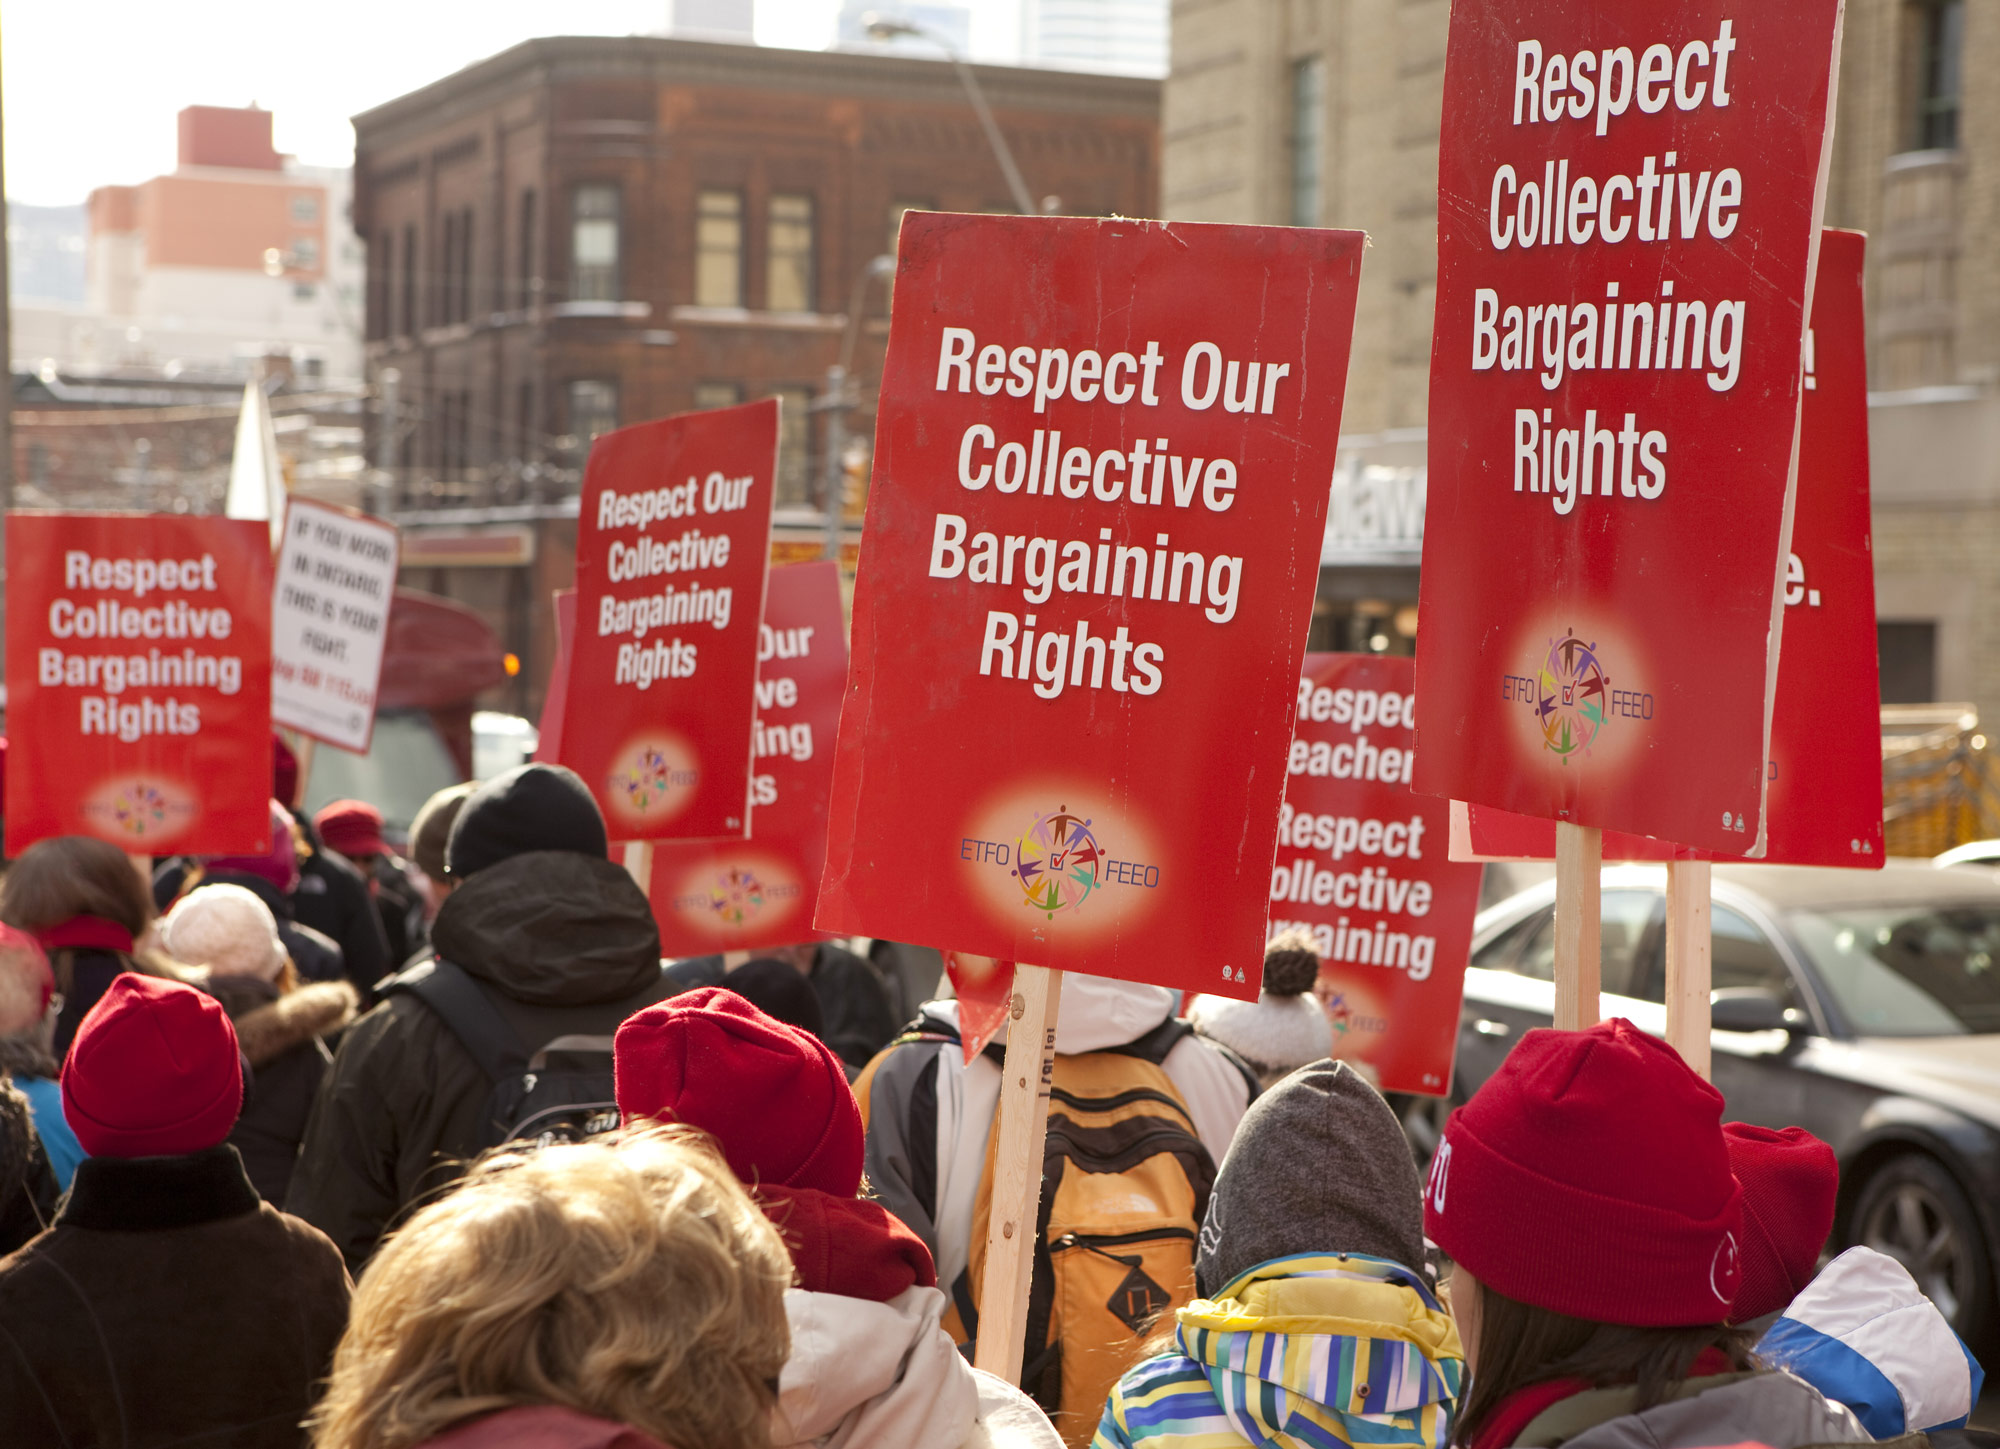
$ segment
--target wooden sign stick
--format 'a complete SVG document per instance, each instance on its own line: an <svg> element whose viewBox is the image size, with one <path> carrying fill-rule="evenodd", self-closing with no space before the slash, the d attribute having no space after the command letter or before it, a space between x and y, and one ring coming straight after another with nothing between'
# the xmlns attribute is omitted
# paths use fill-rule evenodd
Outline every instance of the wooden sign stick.
<svg viewBox="0 0 2000 1449"><path fill-rule="evenodd" d="M1032 1274L1061 985L1061 971L1016 963L1001 1092L995 1126L994 1173L974 1366L1018 1385L1023 1364L1025 1324Z"/></svg>
<svg viewBox="0 0 2000 1449"><path fill-rule="evenodd" d="M1601 963L1600 875L1602 859L1602 837L1599 829L1558 822L1556 826L1556 869L1557 893L1554 925L1554 1027L1563 1030L1582 1030L1598 1022Z"/></svg>
<svg viewBox="0 0 2000 1449"><path fill-rule="evenodd" d="M623 865L642 891L649 893L653 859L653 844L648 841L634 841L623 844Z"/></svg>
<svg viewBox="0 0 2000 1449"><path fill-rule="evenodd" d="M1711 864L1707 861L1672 861L1668 867L1665 949L1666 1040L1679 1052L1689 1067L1706 1080L1711 1077L1710 1020L1712 953L1710 900Z"/></svg>

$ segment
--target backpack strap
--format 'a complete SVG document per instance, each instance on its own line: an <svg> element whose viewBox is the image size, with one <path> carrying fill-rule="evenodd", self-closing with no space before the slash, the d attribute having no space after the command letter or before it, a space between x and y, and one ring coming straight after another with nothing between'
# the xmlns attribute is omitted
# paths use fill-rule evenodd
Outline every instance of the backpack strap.
<svg viewBox="0 0 2000 1449"><path fill-rule="evenodd" d="M435 959L391 978L383 994L409 993L430 1008L447 1026L493 1084L525 1070L529 1055L517 1032L476 979L452 962Z"/></svg>

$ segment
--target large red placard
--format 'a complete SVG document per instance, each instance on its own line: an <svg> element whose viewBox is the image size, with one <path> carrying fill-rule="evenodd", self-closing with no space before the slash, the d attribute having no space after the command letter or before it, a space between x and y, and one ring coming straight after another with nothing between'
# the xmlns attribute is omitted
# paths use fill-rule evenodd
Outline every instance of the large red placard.
<svg viewBox="0 0 2000 1449"><path fill-rule="evenodd" d="M1480 889L1480 868L1449 860L1449 804L1411 792L1404 768L1413 746L1415 668L1408 658L1315 652L1306 656L1298 693L1298 715L1270 891L1271 933L1295 926L1313 934L1322 959L1321 994L1334 1025L1335 1055L1367 1064L1382 1090L1441 1095L1449 1090L1465 968Z"/></svg>
<svg viewBox="0 0 2000 1449"><path fill-rule="evenodd" d="M814 938L811 923L824 861L834 742L847 673L847 653L837 565L825 561L771 569L760 641L750 836L744 841L666 843L655 846L649 891L664 954L682 956L784 945Z"/></svg>
<svg viewBox="0 0 2000 1449"><path fill-rule="evenodd" d="M1429 417L1429 504L1422 573L1417 789L1434 794L1726 852L1755 848L1762 836L1768 733L1789 529L1802 345L1825 182L1841 10L1839 0L1775 0L1748 9L1718 0L1461 0L1451 19L1439 166L1439 272Z"/></svg>
<svg viewBox="0 0 2000 1449"><path fill-rule="evenodd" d="M7 855L17 855L38 839L69 834L97 836L135 854L224 854L260 851L269 844L270 774L244 762L267 760L270 751L272 561L269 524L202 516L10 513L7 542Z"/></svg>
<svg viewBox="0 0 2000 1449"><path fill-rule="evenodd" d="M914 213L905 219L854 613L854 666L842 715L818 925L966 953L1244 996L1255 995L1290 725L1335 454L1362 241L1358 232Z"/></svg>
<svg viewBox="0 0 2000 1449"><path fill-rule="evenodd" d="M615 841L741 837L746 831L758 634L762 615L778 432L778 402L766 401L674 417L605 433L592 446L581 495L577 547L575 644L564 702L559 758L589 783Z"/></svg>
<svg viewBox="0 0 2000 1449"><path fill-rule="evenodd" d="M1827 229L1820 249L1805 377L1796 513L1784 595L1786 607L1768 771L1768 863L1877 868L1883 863L1883 808L1870 509L1863 273L1865 238L1859 233ZM1464 832L1454 831L1455 859L1546 859L1554 856L1554 823L1485 806L1454 807ZM1693 850L1648 837L1606 831L1602 845L1606 860L1730 859L1742 856Z"/></svg>

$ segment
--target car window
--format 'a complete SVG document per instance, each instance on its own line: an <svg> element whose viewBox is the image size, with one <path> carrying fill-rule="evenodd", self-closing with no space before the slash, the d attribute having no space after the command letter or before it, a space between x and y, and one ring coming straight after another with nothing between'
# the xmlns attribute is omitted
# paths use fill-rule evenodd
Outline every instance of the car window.
<svg viewBox="0 0 2000 1449"><path fill-rule="evenodd" d="M2000 911L1984 906L1904 906L1801 910L1790 917L1797 937L1855 1030L1862 1035L1911 1036L2000 1031Z"/></svg>
<svg viewBox="0 0 2000 1449"><path fill-rule="evenodd" d="M1657 955L1657 924L1663 916L1663 897L1659 892L1640 889L1614 889L1601 892L1601 991L1629 996L1644 982L1651 959ZM1509 969L1538 980L1553 981L1554 934L1552 909L1540 915L1533 933Z"/></svg>
<svg viewBox="0 0 2000 1449"><path fill-rule="evenodd" d="M1522 920L1507 928L1480 947L1471 955L1469 964L1474 967L1491 970L1513 970L1522 944L1534 934L1547 911L1539 913L1532 912Z"/></svg>
<svg viewBox="0 0 2000 1449"><path fill-rule="evenodd" d="M1711 988L1756 988L1770 993L1789 1005L1795 1005L1793 983L1782 958L1767 937L1747 919L1730 908L1718 905L1711 908Z"/></svg>

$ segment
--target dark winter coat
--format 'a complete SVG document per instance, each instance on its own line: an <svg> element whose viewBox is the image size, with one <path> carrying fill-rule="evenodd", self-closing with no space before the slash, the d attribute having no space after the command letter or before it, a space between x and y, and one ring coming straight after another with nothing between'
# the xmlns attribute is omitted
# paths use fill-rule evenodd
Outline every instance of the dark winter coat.
<svg viewBox="0 0 2000 1449"><path fill-rule="evenodd" d="M189 1156L85 1160L51 1229L0 1263L0 1444L78 1449L145 1449L199 1445L204 1449L298 1449L307 1438L299 1426L312 1407L346 1321L350 1285L337 1253L319 1232L259 1201L234 1148L226 1144Z"/></svg>
<svg viewBox="0 0 2000 1449"><path fill-rule="evenodd" d="M316 1102L288 1200L289 1209L329 1234L357 1272L395 1221L422 1197L454 1181L481 1142L484 1110L492 1085L443 1020L414 996L395 992L347 1031ZM504 999L518 1033L547 1042L590 1008L632 997L661 979L658 934L646 896L622 868L606 860L562 850L519 855L477 872L446 899L432 927L436 955L456 964Z"/></svg>
<svg viewBox="0 0 2000 1449"><path fill-rule="evenodd" d="M395 969L395 961L365 877L354 865L323 846L309 820L302 815L298 823L313 852L300 860L300 878L291 899L295 916L299 922L325 934L341 947L347 979L357 986L365 1002L373 1002L372 989Z"/></svg>
<svg viewBox="0 0 2000 1449"><path fill-rule="evenodd" d="M853 1076L893 1039L904 1023L898 1020L890 992L878 970L869 962L832 942L820 942L815 949L812 967L807 976L819 1005L822 1024L820 1039L843 1059ZM678 992L723 984L727 973L722 954L682 959L671 966L668 973Z"/></svg>
<svg viewBox="0 0 2000 1449"><path fill-rule="evenodd" d="M54 1214L58 1193L57 1181L34 1126L27 1098L0 1076L0 1254L10 1253L43 1231Z"/></svg>
<svg viewBox="0 0 2000 1449"><path fill-rule="evenodd" d="M241 1052L249 1067L242 1111L228 1139L241 1153L250 1180L265 1201L284 1208L300 1145L321 1082L333 1058L324 1038L354 1021L359 995L347 981L304 983L282 993L277 984L243 976L215 976L207 988L224 1005L234 1023Z"/></svg>

